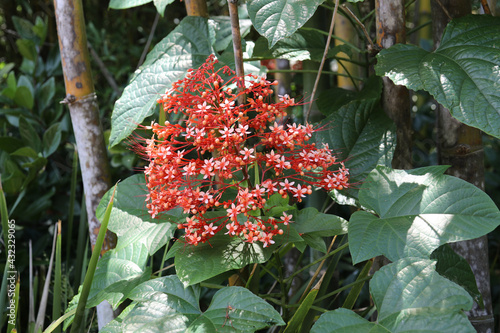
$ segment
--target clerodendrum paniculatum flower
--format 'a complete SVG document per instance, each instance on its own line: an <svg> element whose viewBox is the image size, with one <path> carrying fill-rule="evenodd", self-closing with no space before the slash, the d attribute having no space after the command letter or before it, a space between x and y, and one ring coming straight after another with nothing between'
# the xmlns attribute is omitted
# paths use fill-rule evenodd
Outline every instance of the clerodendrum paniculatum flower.
<svg viewBox="0 0 500 333"><path fill-rule="evenodd" d="M274 91L270 88L278 83L251 75L252 81L240 92L233 92L229 85L239 80L227 66L219 70L213 69L217 61L212 54L198 70L189 70L185 78L173 84L172 88L158 100L166 113L182 113L181 120L177 123L152 124L153 137L146 141L145 153L149 161L145 171L149 192L147 196L147 208L152 217L179 206L190 215L178 227L185 230L185 242L195 245L205 242L220 231L232 237L240 237L248 242L262 242L265 247L273 243L273 236L283 233L278 224L290 224L292 216L285 213L279 218L261 216L260 212L271 195L278 193L284 198L290 196L299 202L312 191L313 186L327 190L348 188L348 171L341 162L337 162L328 146L319 148L313 143L307 143L316 130L312 125L282 124L278 121L286 115L285 108L298 104L287 95L281 96L278 103L271 103L268 98ZM205 213L215 209L224 209L225 216L214 218ZM218 73L231 75L231 80L224 81ZM238 105L239 96L245 96L244 104Z"/></svg>

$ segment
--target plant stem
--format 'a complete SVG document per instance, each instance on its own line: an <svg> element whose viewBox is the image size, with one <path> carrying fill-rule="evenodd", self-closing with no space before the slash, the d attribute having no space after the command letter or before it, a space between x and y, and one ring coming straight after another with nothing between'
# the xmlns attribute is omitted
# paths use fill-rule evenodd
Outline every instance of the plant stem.
<svg viewBox="0 0 500 333"><path fill-rule="evenodd" d="M307 124L310 113L312 109L312 104L314 100L316 92L319 82L321 75L322 70L325 63L329 48L333 32L333 30L335 23L335 19L337 12L340 0L336 0L335 4L335 8L332 17L329 33L325 47L324 53L322 59L314 85L314 87L311 96L308 109L305 116L305 121Z"/></svg>

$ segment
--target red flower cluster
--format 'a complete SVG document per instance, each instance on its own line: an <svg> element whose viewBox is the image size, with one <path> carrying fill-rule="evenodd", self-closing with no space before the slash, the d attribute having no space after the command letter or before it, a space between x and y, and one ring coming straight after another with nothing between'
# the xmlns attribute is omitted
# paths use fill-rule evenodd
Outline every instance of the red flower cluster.
<svg viewBox="0 0 500 333"><path fill-rule="evenodd" d="M278 193L285 198L289 195L299 201L312 192L313 186L330 190L348 187L348 171L341 163L336 161L329 147L318 148L313 144L306 143L316 130L310 125L283 125L275 122L286 115L285 108L298 104L286 95L280 97L279 103L268 103L268 98L274 91L270 88L275 84L257 76L249 75L253 80L240 93L233 93L230 84L241 82L227 66L217 71L213 68L217 61L213 55L197 70L190 70L185 78L173 84L172 88L158 100L166 113L182 113L183 117L178 124L152 124L153 136L147 143L145 151L150 162L145 171L149 193L147 197L147 209L153 217L180 205L190 216L178 227L185 230L185 241L194 245L205 242L222 229L230 236L239 236L249 243L260 241L265 247L273 243L273 236L283 233L278 224L288 225L292 216L284 212L280 219L262 216L266 201L273 194ZM216 208L224 208L226 215L221 217L208 218L206 212ZM233 77L226 82L219 76L220 71ZM246 102L241 105L236 104L240 96L245 96ZM337 170L328 170L335 164L340 165ZM230 188L234 193L233 197L228 198Z"/></svg>

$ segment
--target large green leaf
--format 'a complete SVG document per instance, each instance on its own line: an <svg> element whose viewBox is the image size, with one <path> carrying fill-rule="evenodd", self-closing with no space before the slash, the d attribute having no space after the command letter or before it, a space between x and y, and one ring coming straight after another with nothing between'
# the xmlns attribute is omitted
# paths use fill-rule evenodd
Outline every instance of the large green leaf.
<svg viewBox="0 0 500 333"><path fill-rule="evenodd" d="M364 91L366 98L357 98L340 107L329 115L321 124L325 126L325 130L316 133L316 141L320 143L327 143L331 149L337 152L337 159L345 162L345 166L350 170L350 182L354 184L350 189L341 191L341 195L357 198L359 185L378 164L390 165L393 148L395 141L395 127L391 120L386 116L379 103L379 84L375 81ZM323 97L322 104L335 98L331 94L327 97Z"/></svg>
<svg viewBox="0 0 500 333"><path fill-rule="evenodd" d="M232 42L232 32L230 18L229 16L216 16L209 18L215 23L216 35L215 50L222 51L226 49ZM241 37L243 38L249 33L252 26L250 19L246 18L248 16L239 14L239 20Z"/></svg>
<svg viewBox="0 0 500 333"><path fill-rule="evenodd" d="M432 94L436 100L450 110L453 116L465 124L478 128L496 137L500 137L500 94L498 93L500 85L500 18L485 15L477 16L472 15L454 20L446 27L440 46L434 52L430 53L415 46L399 44L380 52L376 69L377 75L385 75L392 79L396 84L404 85L413 90L425 90Z"/></svg>
<svg viewBox="0 0 500 333"><path fill-rule="evenodd" d="M198 283L222 273L234 269L238 269L253 263L262 263L268 260L271 255L271 251L264 249L261 244L253 243L247 243L236 237L230 237L219 232L208 242L194 246L177 242L170 251L169 255L175 254L175 264L176 272L180 279L184 284L190 285Z"/></svg>
<svg viewBox="0 0 500 333"><path fill-rule="evenodd" d="M113 249L105 253L102 258L98 261L87 303L87 307L93 307L106 300L116 309L119 304L124 301L133 288L145 281L149 280L151 274L151 270L146 268L146 263L149 257L148 252L144 244L136 243L120 250Z"/></svg>
<svg viewBox="0 0 500 333"><path fill-rule="evenodd" d="M370 290L378 311L378 323L392 332L424 331L443 332L471 332L475 331L462 310L470 310L474 301L465 290L447 279L440 276L435 270L435 262L430 260L421 260L413 258L406 258L385 266L375 273L370 285Z"/></svg>
<svg viewBox="0 0 500 333"><path fill-rule="evenodd" d="M324 237L343 234L347 233L348 227L348 222L344 219L338 216L330 214L321 213L315 208L309 207L298 211L294 215L294 221L291 225L300 235L304 234L315 235Z"/></svg>
<svg viewBox="0 0 500 333"><path fill-rule="evenodd" d="M175 276L168 276L146 282L136 287L129 297L137 303L121 322L120 328L126 332L232 332L251 332L274 325L285 325L278 313L266 302L243 287L229 287L219 290L214 296L210 305L206 311L202 312L199 306L200 290L199 286L190 286L185 288L181 281Z"/></svg>
<svg viewBox="0 0 500 333"><path fill-rule="evenodd" d="M177 222L181 217L181 209L175 209L167 213L161 215L154 220L147 211L145 202L147 191L145 184L145 178L143 174L137 174L126 179L122 182L118 183L114 199L114 203L109 222L108 229L117 234L118 240L117 249L121 249L128 246L132 243L140 243L144 244L151 255L157 251L171 239L177 227ZM96 215L98 219L102 219L106 207L114 190L114 187L108 191L99 204Z"/></svg>
<svg viewBox="0 0 500 333"><path fill-rule="evenodd" d="M228 287L218 291L214 296L208 309L204 312L203 317L207 318L219 332L254 332L261 329L275 325L283 325L285 324L278 312L270 305L262 299L243 287Z"/></svg>
<svg viewBox="0 0 500 333"><path fill-rule="evenodd" d="M114 146L129 136L142 121L153 113L156 102L160 95L166 92L172 83L184 76L189 68L195 68L202 64L210 54L214 52L212 45L215 43L215 33L213 27L206 18L188 16L166 37L154 47L147 57L144 63L134 76L115 105L112 116L112 128L110 138L110 147Z"/></svg>
<svg viewBox="0 0 500 333"><path fill-rule="evenodd" d="M250 18L255 28L260 34L268 39L269 43L269 47L273 47L278 41L286 37L290 36L310 19L315 12L317 8L324 0L247 0L247 7Z"/></svg>
<svg viewBox="0 0 500 333"><path fill-rule="evenodd" d="M462 310L469 310L473 303L472 299L464 289L447 279L440 276L435 270L435 262L427 259L411 258L406 258L383 267L375 273L370 284L370 290L378 312L378 318L377 323L369 322L350 310L340 309L323 314L311 330L312 333L335 332L389 332L393 333L408 332L447 332L451 333L460 332L476 332Z"/></svg>
<svg viewBox="0 0 500 333"><path fill-rule="evenodd" d="M473 185L458 178L442 174L445 168L439 166L425 168L426 174L422 174L422 170L395 170L380 166L370 173L359 193L360 204L378 215L378 217L365 211L358 211L353 214L349 223L349 243L354 264L381 254L393 261L406 257L429 258L430 254L442 244L476 238L491 231L500 224L500 212L490 197Z"/></svg>
<svg viewBox="0 0 500 333"><path fill-rule="evenodd" d="M259 38L256 42L254 50L254 57L267 58L275 58L300 61L305 60L312 60L320 62L323 56L325 47L325 36L316 30L305 30L301 29L294 33L294 34L279 41L270 49L265 39L266 38ZM334 47L329 50L328 58L334 57L339 52L351 53L351 49L347 45L343 44Z"/></svg>
<svg viewBox="0 0 500 333"><path fill-rule="evenodd" d="M339 333L369 333L375 324L368 321L350 310L342 308L337 309L337 310L324 313L316 322L311 329L311 333L328 333L332 332Z"/></svg>

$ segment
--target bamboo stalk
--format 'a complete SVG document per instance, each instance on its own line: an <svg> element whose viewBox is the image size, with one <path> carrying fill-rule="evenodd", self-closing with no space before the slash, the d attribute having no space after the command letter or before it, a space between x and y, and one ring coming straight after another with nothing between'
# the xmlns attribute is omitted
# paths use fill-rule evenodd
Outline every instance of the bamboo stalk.
<svg viewBox="0 0 500 333"><path fill-rule="evenodd" d="M102 128L99 117L99 112L91 74L89 57L82 4L81 0L54 0L54 4L60 51L66 90L66 96L61 103L67 104L69 109L79 156L86 202L89 232L91 245L95 246L100 229L100 223L95 216L95 212L102 197L110 186L110 179L109 166ZM99 329L113 319L111 307L106 301L97 306ZM116 235L108 231L102 249L103 253L116 246Z"/></svg>

